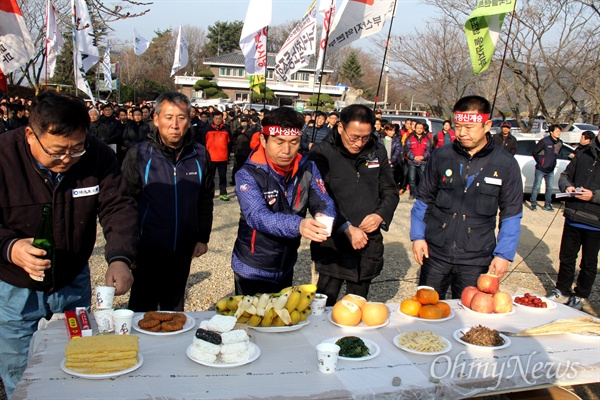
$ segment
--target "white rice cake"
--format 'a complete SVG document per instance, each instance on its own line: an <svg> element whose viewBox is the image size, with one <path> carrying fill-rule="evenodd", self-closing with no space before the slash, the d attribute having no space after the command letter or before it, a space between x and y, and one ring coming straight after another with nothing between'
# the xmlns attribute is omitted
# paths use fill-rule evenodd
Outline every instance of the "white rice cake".
<svg viewBox="0 0 600 400"><path fill-rule="evenodd" d="M223 345L229 344L248 341L249 339L247 332L245 330L237 329L239 330L234 330L221 334L222 342Z"/></svg>
<svg viewBox="0 0 600 400"><path fill-rule="evenodd" d="M203 362L208 363L215 363L217 356L216 354L207 353L203 351L201 351L198 347L194 346L192 346L190 350L190 354L193 359Z"/></svg>
<svg viewBox="0 0 600 400"><path fill-rule="evenodd" d="M223 362L229 364L242 362L248 360L249 356L249 352L247 349L245 350L234 353L226 354L221 354L221 358Z"/></svg>
<svg viewBox="0 0 600 400"><path fill-rule="evenodd" d="M194 337L193 340L193 349L197 349L199 351L207 354L211 354L216 356L220 351L221 347L220 345L214 344Z"/></svg>
<svg viewBox="0 0 600 400"><path fill-rule="evenodd" d="M217 314L210 319L208 323L207 329L215 332L222 333L231 331L234 327L237 322L236 318L232 316L225 316Z"/></svg>
<svg viewBox="0 0 600 400"><path fill-rule="evenodd" d="M227 354L231 354L236 353L247 350L248 348L248 342L246 341L242 341L244 342L240 342L228 344L223 344L221 345L221 349L220 351L222 355Z"/></svg>

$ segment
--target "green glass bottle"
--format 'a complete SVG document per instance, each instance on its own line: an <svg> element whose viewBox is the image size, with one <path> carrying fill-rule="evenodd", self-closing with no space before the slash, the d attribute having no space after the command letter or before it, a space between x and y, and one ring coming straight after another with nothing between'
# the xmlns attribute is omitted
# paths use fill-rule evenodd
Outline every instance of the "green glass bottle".
<svg viewBox="0 0 600 400"><path fill-rule="evenodd" d="M39 283L35 286L41 286L41 288L45 289L53 286L54 280L54 250L55 244L53 235L52 212L52 205L47 203L43 205L42 214L42 218L35 235L32 245L46 251L46 255L40 258L45 259L49 259L51 262L51 266L44 271L45 276L41 277L30 275L31 279Z"/></svg>

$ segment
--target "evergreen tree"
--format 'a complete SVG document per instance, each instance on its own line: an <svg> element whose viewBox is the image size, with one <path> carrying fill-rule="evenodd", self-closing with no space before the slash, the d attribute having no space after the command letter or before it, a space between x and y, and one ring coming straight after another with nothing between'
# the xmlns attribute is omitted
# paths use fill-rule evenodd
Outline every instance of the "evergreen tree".
<svg viewBox="0 0 600 400"><path fill-rule="evenodd" d="M339 73L340 77L345 79L350 86L354 87L359 85L361 81L363 75L361 65L359 60L355 52L351 52L342 65Z"/></svg>
<svg viewBox="0 0 600 400"><path fill-rule="evenodd" d="M239 41L244 23L240 21L227 22L217 21L215 24L208 27L208 33L206 36L209 41L205 46L205 53L209 56L214 56L218 54L224 54L229 53L235 50L240 50Z"/></svg>

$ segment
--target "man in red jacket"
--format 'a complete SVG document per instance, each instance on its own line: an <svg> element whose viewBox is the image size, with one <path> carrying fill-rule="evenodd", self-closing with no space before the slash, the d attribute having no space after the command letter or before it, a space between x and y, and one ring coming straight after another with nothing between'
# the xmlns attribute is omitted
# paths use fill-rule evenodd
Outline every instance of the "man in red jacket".
<svg viewBox="0 0 600 400"><path fill-rule="evenodd" d="M204 136L205 138L206 148L210 155L211 160L218 172L219 178L219 182L220 200L225 201L229 201L227 194L227 178L226 180L227 167L229 156L229 145L231 141L231 133L229 127L223 123L223 115L221 111L215 109L213 113L213 121L209 126Z"/></svg>

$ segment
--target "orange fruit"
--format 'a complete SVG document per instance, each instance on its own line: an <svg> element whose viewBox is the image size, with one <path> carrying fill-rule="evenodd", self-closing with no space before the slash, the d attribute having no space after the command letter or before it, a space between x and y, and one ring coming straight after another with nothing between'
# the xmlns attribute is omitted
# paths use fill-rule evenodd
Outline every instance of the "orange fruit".
<svg viewBox="0 0 600 400"><path fill-rule="evenodd" d="M442 318L445 318L449 316L450 314L450 307L447 303L443 302L438 302L435 306L441 309L442 313Z"/></svg>
<svg viewBox="0 0 600 400"><path fill-rule="evenodd" d="M413 300L418 302L417 296L416 295L412 297L412 301Z"/></svg>
<svg viewBox="0 0 600 400"><path fill-rule="evenodd" d="M332 320L337 323L341 325L352 326L356 326L361 322L362 314L361 310L358 305L350 301L342 299L335 304L332 310Z"/></svg>
<svg viewBox="0 0 600 400"><path fill-rule="evenodd" d="M346 300L355 303L358 307L362 309L362 308L365 304L367 301L365 298L359 295L351 294L346 294L342 299L342 300Z"/></svg>
<svg viewBox="0 0 600 400"><path fill-rule="evenodd" d="M379 302L368 302L361 308L362 314L362 320L366 325L373 326L380 325L387 321L389 313L388 308L383 303Z"/></svg>
<svg viewBox="0 0 600 400"><path fill-rule="evenodd" d="M419 289L417 292L417 300L423 305L431 305L435 304L439 302L439 296L437 292L435 290L431 289Z"/></svg>
<svg viewBox="0 0 600 400"><path fill-rule="evenodd" d="M401 302L400 311L405 314L410 316L414 316L415 317L419 315L419 311L422 306L421 305L413 296L413 299L407 299Z"/></svg>
<svg viewBox="0 0 600 400"><path fill-rule="evenodd" d="M425 319L438 319L442 318L442 310L434 305L425 305L420 309L419 313L419 317Z"/></svg>

